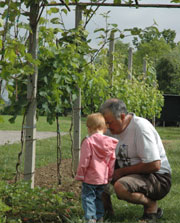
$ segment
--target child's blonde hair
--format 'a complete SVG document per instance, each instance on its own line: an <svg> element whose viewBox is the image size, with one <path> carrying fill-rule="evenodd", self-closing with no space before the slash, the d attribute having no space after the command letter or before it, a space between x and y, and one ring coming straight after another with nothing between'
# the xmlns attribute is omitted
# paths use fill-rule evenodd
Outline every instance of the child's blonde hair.
<svg viewBox="0 0 180 223"><path fill-rule="evenodd" d="M88 115L86 123L87 127L91 129L92 130L102 130L106 128L106 125L105 120L102 114L100 113L95 113Z"/></svg>

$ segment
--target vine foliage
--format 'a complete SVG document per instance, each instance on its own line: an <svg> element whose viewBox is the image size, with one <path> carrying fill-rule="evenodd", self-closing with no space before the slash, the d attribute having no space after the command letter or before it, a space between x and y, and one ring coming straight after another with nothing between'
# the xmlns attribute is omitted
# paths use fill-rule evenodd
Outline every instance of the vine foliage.
<svg viewBox="0 0 180 223"><path fill-rule="evenodd" d="M12 115L11 122L15 121L16 116L22 114L26 115L28 106L27 93L28 78L34 73L34 67L38 67L37 94L37 119L39 115L45 115L49 123L57 122L57 152L58 160L61 156L60 149L60 133L58 121L58 115L67 115L72 109L72 105L78 94L78 89L82 88L82 114L86 114L98 111L100 104L110 96L123 99L127 104L129 111L134 111L138 115L149 118L160 115L161 108L163 104L163 98L161 93L158 89L155 72L150 62L146 76L140 73L131 80L127 80L127 66L120 61L115 52L114 57L113 86L109 85L110 81L109 72L109 57L105 46L110 40L110 32L118 33L118 38L122 39L126 37L126 32L132 35L138 35L142 30L135 28L122 31L118 29L117 24L108 24L108 13L102 15L106 22L106 27L94 31L99 34L99 48L95 49L90 46L89 34L85 29L90 20L97 10L87 6L83 9L85 20L80 24L78 28L70 29L66 29L62 17L68 13L68 0L62 8L52 7L46 10L45 18L43 13L49 1L35 0L14 1L6 0L0 3L2 11L0 23L1 27L0 51L1 57L0 64L1 68L1 80L6 80L7 83L6 88L9 95L10 105L5 108L8 113ZM27 11L31 4L35 4L39 11L38 19L36 21L39 25L39 43L37 59L29 52L30 34L34 26L30 26L28 19L33 19L33 12ZM58 169L60 164L58 161Z"/></svg>

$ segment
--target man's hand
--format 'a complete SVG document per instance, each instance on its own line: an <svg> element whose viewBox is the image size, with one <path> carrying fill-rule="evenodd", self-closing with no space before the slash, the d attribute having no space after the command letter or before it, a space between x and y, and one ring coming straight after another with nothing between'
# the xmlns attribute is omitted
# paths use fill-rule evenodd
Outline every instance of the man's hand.
<svg viewBox="0 0 180 223"><path fill-rule="evenodd" d="M113 176L112 183L116 183L114 182L116 181L120 178L126 175L133 174L147 174L156 172L160 169L161 165L161 161L160 160L156 160L158 161L154 161L149 163L142 163L142 162L135 165L125 167L117 169L114 170L114 174Z"/></svg>
<svg viewBox="0 0 180 223"><path fill-rule="evenodd" d="M116 181L123 176L121 169L120 167L119 169L115 169L114 172L113 176L112 183L116 183L114 182Z"/></svg>

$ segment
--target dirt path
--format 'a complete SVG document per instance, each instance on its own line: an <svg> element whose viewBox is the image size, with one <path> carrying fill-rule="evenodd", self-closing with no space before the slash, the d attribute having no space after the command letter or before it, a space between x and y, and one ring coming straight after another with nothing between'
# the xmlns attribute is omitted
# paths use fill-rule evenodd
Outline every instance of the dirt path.
<svg viewBox="0 0 180 223"><path fill-rule="evenodd" d="M21 136L21 132L19 131L12 131L0 130L0 145L8 144L12 144L18 142L16 143L20 142ZM55 132L37 132L37 139L42 139L52 137L56 137L57 133ZM63 135L67 133L61 133Z"/></svg>

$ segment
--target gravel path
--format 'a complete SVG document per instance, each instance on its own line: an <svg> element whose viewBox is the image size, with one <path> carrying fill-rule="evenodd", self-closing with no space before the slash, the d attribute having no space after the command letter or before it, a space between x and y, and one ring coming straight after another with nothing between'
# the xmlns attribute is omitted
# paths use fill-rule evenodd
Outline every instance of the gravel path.
<svg viewBox="0 0 180 223"><path fill-rule="evenodd" d="M3 145L7 143L10 144L16 143L20 142L21 132L19 131L12 131L0 130L0 145ZM37 132L37 139L42 139L52 137L56 137L57 133L55 132ZM60 133L63 135L66 133Z"/></svg>

